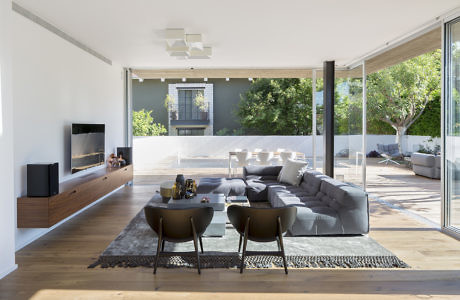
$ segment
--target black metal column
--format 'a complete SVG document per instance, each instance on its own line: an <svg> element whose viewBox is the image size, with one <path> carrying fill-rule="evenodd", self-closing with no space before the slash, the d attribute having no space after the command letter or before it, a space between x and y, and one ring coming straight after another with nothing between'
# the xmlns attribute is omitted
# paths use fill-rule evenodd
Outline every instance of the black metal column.
<svg viewBox="0 0 460 300"><path fill-rule="evenodd" d="M323 64L323 108L324 106L323 115L323 125L324 131L323 136L324 148L324 173L329 176L333 178L334 176L334 104L335 82L335 61L325 61Z"/></svg>

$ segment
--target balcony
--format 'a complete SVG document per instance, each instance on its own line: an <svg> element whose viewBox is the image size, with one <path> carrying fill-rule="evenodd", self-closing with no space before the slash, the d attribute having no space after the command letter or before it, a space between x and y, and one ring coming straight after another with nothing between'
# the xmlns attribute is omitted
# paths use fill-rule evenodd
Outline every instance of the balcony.
<svg viewBox="0 0 460 300"><path fill-rule="evenodd" d="M171 109L170 114L170 124L173 126L188 126L199 125L206 126L210 124L209 113L209 108L203 111L199 109L195 106L187 107L182 106L178 108L177 106Z"/></svg>

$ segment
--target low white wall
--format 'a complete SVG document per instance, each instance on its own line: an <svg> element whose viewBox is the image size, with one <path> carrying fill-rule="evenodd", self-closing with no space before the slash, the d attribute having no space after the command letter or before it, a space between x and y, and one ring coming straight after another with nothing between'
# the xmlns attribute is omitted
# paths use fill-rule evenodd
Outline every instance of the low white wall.
<svg viewBox="0 0 460 300"><path fill-rule="evenodd" d="M180 157L203 157L226 158L229 151L233 151L238 148L252 151L257 148L275 151L280 148L304 153L308 157L312 157L312 136L180 136L163 136L159 137L134 137L134 147L133 152L134 166L135 170L146 170L154 168L158 168L158 164L168 159ZM362 150L362 135L335 136L335 152L337 153L343 149L350 149L351 156L354 156L354 152ZM395 135L367 135L367 148L366 153L376 149L377 143L388 144L395 143ZM427 136L405 136L403 140L403 152L413 152L414 145L422 144L430 138ZM317 136L317 155L322 157L323 145L323 136Z"/></svg>

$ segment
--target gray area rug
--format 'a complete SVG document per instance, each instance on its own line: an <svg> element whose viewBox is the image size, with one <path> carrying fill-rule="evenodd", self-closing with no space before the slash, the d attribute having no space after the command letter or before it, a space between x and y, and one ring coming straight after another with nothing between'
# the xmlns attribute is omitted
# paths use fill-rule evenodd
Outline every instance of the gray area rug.
<svg viewBox="0 0 460 300"><path fill-rule="evenodd" d="M288 267L292 268L408 268L409 266L368 236L335 236L295 237L285 236L284 241ZM104 268L111 267L135 267L139 266L152 267L155 260L157 238L154 232L146 222L143 210L141 210L128 225L104 251L96 262L88 267L93 268L99 265ZM201 268L230 268L239 267L241 260L238 250L239 235L230 224L227 224L225 237L203 237L204 253L200 257ZM196 261L194 253L187 254L182 252L194 252L193 242L180 243L178 244L166 242L164 252L181 252L180 254L168 256L160 256L158 266L171 268L178 267L195 267ZM250 256L245 259L246 268L270 268L283 266L281 257L271 256L257 256ZM256 243L248 241L247 251L277 251L277 243ZM148 205L156 204L149 201Z"/></svg>

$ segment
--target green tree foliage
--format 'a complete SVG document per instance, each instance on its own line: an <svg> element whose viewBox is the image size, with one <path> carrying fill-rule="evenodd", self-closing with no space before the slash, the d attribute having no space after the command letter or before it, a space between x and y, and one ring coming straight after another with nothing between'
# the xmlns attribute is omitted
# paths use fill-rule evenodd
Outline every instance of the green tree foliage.
<svg viewBox="0 0 460 300"><path fill-rule="evenodd" d="M249 90L242 96L236 113L240 120L241 125L246 131L257 134L270 135L306 135L311 134L311 115L312 93L312 84L310 79L255 79Z"/></svg>
<svg viewBox="0 0 460 300"><path fill-rule="evenodd" d="M139 111L133 111L133 136L158 136L166 134L167 132L166 128L160 123L154 123L154 119L151 115L153 111L146 111L143 109Z"/></svg>
<svg viewBox="0 0 460 300"><path fill-rule="evenodd" d="M440 88L440 72L441 66L440 51L425 54L372 74L368 75L368 117L377 120L382 121L388 124L396 131L397 141L401 153L401 139L408 129L423 113L429 102L433 101Z"/></svg>
<svg viewBox="0 0 460 300"><path fill-rule="evenodd" d="M441 137L441 106L440 91L436 91L436 93L433 100L428 103L422 115L413 124L407 131L407 134L414 135L418 135L436 137Z"/></svg>

